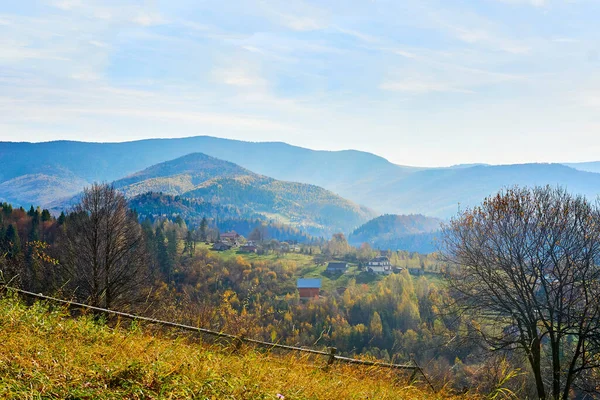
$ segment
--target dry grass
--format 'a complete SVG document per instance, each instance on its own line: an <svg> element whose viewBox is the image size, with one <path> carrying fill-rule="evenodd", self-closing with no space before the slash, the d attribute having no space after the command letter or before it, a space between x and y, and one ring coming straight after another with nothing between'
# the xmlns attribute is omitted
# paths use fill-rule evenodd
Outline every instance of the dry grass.
<svg viewBox="0 0 600 400"><path fill-rule="evenodd" d="M325 370L323 360L312 360L296 355L275 355L249 349L236 353L222 346L195 343L182 336L173 339L174 333L164 332L153 336L140 327L112 328L96 323L89 315L73 319L63 309L51 309L41 302L29 308L12 296L0 298L0 398L17 399L63 398L72 399L276 399L278 394L284 395L286 400L297 399L421 399L452 398L448 395L431 393L423 386L408 386L406 377L398 377L395 372L382 369L370 369L341 365Z"/></svg>

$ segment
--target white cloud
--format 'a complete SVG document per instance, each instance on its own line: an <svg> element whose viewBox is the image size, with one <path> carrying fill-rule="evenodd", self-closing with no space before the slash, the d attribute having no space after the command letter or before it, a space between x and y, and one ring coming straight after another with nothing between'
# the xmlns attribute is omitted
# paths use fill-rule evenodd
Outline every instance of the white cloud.
<svg viewBox="0 0 600 400"><path fill-rule="evenodd" d="M578 43L581 41L578 39L562 37L560 37L558 38L552 39L553 42L560 43Z"/></svg>
<svg viewBox="0 0 600 400"><path fill-rule="evenodd" d="M416 54L407 51L401 50L395 49L397 50L393 50L393 53L400 55L406 58L410 58L412 59L417 58Z"/></svg>
<svg viewBox="0 0 600 400"><path fill-rule="evenodd" d="M473 93L473 91L453 86L449 84L441 82L425 81L408 79L404 80L383 82L379 87L383 90L402 92L413 94L425 94L435 92L444 92L467 93Z"/></svg>
<svg viewBox="0 0 600 400"><path fill-rule="evenodd" d="M543 7L547 4L547 0L496 0L505 3L517 4L521 4L530 5L536 7Z"/></svg>
<svg viewBox="0 0 600 400"><path fill-rule="evenodd" d="M111 47L106 43L101 41L93 40L89 41L89 43L96 47L103 48L107 48Z"/></svg>
<svg viewBox="0 0 600 400"><path fill-rule="evenodd" d="M492 34L484 30L478 29L470 29L463 27L452 27L458 39L467 43L472 44L480 43L488 46L492 49L498 49L513 54L526 54L530 52L531 48L523 42L504 38L496 34Z"/></svg>
<svg viewBox="0 0 600 400"><path fill-rule="evenodd" d="M257 74L239 67L234 67L232 68L224 68L216 69L213 73L217 80L227 85L243 87L251 87L264 86L267 82Z"/></svg>
<svg viewBox="0 0 600 400"><path fill-rule="evenodd" d="M101 78L99 74L89 71L84 71L86 72L81 72L72 74L71 77L72 79L80 81L88 81L86 82L99 80Z"/></svg>
<svg viewBox="0 0 600 400"><path fill-rule="evenodd" d="M132 18L132 22L145 27L163 24L167 22L159 15L155 14L144 13L140 13Z"/></svg>
<svg viewBox="0 0 600 400"><path fill-rule="evenodd" d="M82 4L80 0L59 0L61 1L56 1L52 3L53 6L63 10L71 10L75 8L80 7Z"/></svg>
<svg viewBox="0 0 600 400"><path fill-rule="evenodd" d="M600 91L598 92L592 92L588 91L583 93L579 95L580 101L580 103L587 107L593 108L599 110L600 110Z"/></svg>
<svg viewBox="0 0 600 400"><path fill-rule="evenodd" d="M270 1L260 2L260 8L264 16L268 18L273 22L286 27L295 31L311 31L323 29L328 26L328 18L323 9L309 4L302 1L287 0L282 2L274 1Z"/></svg>
<svg viewBox="0 0 600 400"><path fill-rule="evenodd" d="M304 17L296 17L296 16L280 14L283 24L288 27L294 30L299 31L306 31L317 30L323 28L323 25L317 20L312 18Z"/></svg>

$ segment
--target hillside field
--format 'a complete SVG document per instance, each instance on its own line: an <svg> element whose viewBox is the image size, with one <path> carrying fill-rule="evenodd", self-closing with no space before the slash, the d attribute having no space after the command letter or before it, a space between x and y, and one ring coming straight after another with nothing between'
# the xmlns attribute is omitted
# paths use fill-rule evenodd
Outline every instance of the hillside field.
<svg viewBox="0 0 600 400"><path fill-rule="evenodd" d="M0 398L9 399L69 398L74 399L274 399L284 396L286 400L298 399L409 399L476 398L465 395L457 397L444 392L433 393L423 385L410 385L406 376L401 376L391 370L335 365L328 369L324 368L324 360L307 358L296 354L276 355L244 347L238 353L226 344L209 344L175 331L156 331L150 335L149 328L135 324L110 328L87 315L73 319L65 309L51 307L43 303L36 303L30 308L11 294L0 297Z"/></svg>
<svg viewBox="0 0 600 400"><path fill-rule="evenodd" d="M291 262L295 263L298 269L295 278L320 278L322 281L322 290L327 291L331 291L337 288L347 286L350 279L355 279L357 284L368 284L382 280L384 276L365 272L366 271L359 271L356 264L349 263L349 267L347 272L343 274L326 274L327 263L319 265L315 264L311 255L291 252L279 255L274 253L266 254L251 254L238 253L237 248L225 251L211 251L226 260L238 257L242 257L251 263L255 261L267 261L272 262L277 260ZM207 245L203 243L196 243L197 249L204 248L211 249L212 245Z"/></svg>

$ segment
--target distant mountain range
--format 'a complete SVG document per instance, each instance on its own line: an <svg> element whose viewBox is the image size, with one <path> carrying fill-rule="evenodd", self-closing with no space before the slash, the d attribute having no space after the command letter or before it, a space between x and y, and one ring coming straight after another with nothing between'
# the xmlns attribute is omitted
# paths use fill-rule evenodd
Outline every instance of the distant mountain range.
<svg viewBox="0 0 600 400"><path fill-rule="evenodd" d="M365 242L378 249L403 250L415 251L423 253L429 253L436 250L434 240L435 237L439 232L442 220L421 215L394 215L386 214L371 220L361 226L352 232L348 237L348 241L351 245L357 246Z"/></svg>
<svg viewBox="0 0 600 400"><path fill-rule="evenodd" d="M378 156L369 153L351 150L341 151L316 151L277 142L258 143L199 136L179 139L154 139L120 143L90 143L63 141L40 143L0 142L0 199L25 206L32 204L45 205L59 198L71 196L93 181L116 181L157 164L197 152L234 163L255 173L278 180L317 185L379 213L418 214L446 218L457 213L458 209L478 204L485 197L508 185L560 185L594 199L600 191L600 162L561 164L530 164L494 166L485 164L461 165L445 168L420 168L396 165ZM176 193L199 189L195 195L207 196L215 194L211 186L198 187L194 181L178 180L169 175L166 181L162 175L126 185L131 192L140 193L144 185L166 188L165 192ZM234 179L227 184L239 185L244 183ZM259 182L255 180L244 184L253 186Z"/></svg>

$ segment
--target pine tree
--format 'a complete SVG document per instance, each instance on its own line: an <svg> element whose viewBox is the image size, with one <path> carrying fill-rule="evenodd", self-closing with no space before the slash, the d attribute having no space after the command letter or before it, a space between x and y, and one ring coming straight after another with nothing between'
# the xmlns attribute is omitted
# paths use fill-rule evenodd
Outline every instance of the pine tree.
<svg viewBox="0 0 600 400"><path fill-rule="evenodd" d="M8 254L9 258L14 258L21 253L21 246L19 234L12 224L9 224L6 233L6 239L9 244Z"/></svg>
<svg viewBox="0 0 600 400"><path fill-rule="evenodd" d="M204 242L207 240L207 222L206 217L203 217L200 226L200 240Z"/></svg>
<svg viewBox="0 0 600 400"><path fill-rule="evenodd" d="M173 229L166 232L167 244L167 250L169 258L173 264L175 262L177 254L177 232Z"/></svg>
<svg viewBox="0 0 600 400"><path fill-rule="evenodd" d="M46 209L44 209L41 214L41 221L43 222L50 221L52 218L50 212Z"/></svg>
<svg viewBox="0 0 600 400"><path fill-rule="evenodd" d="M188 229L186 236L185 244L184 249L184 253L188 253L190 257L193 257L194 251L194 241L192 235L192 231Z"/></svg>
<svg viewBox="0 0 600 400"><path fill-rule="evenodd" d="M167 249L166 241L163 230L160 226L156 228L155 237L156 249L159 267L164 279L169 282L170 280L172 268L172 264L169 257Z"/></svg>

